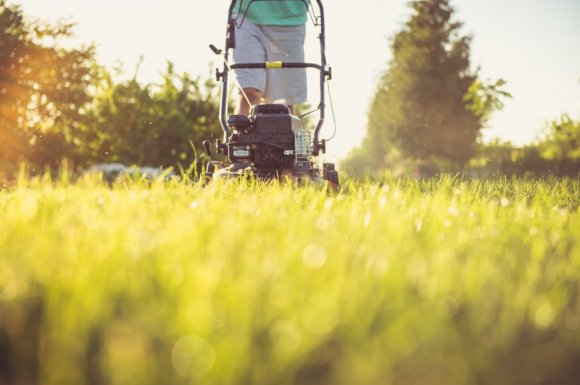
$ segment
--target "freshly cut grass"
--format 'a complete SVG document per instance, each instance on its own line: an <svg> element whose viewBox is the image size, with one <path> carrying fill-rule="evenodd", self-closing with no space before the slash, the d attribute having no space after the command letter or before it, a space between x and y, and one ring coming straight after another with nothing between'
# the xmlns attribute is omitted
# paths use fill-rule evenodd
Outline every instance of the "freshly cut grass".
<svg viewBox="0 0 580 385"><path fill-rule="evenodd" d="M580 375L580 182L576 180L468 180L446 177L426 180L393 179L378 183L347 183L337 195L309 186L249 183L212 184L205 189L183 183L119 183L112 187L86 180L75 183L22 179L16 187L0 192L0 383L5 384L528 384L545 383L576 384Z"/></svg>

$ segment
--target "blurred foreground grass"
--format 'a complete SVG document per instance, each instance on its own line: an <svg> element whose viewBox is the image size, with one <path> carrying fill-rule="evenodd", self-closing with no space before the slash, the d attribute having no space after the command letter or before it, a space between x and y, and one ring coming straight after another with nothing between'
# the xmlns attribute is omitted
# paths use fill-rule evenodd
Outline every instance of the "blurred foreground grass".
<svg viewBox="0 0 580 385"><path fill-rule="evenodd" d="M471 181L446 178L426 180L388 180L381 184L348 184L337 196L309 187L215 184L203 189L182 184L122 184L111 188L89 181L75 183L21 180L17 186L0 192L0 384L256 384L577 384L580 377L580 182L576 180L515 180Z"/></svg>

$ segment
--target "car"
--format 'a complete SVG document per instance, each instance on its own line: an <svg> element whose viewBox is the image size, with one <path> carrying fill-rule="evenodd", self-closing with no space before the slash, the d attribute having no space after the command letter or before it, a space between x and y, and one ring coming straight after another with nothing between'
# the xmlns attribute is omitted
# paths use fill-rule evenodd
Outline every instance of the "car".
<svg viewBox="0 0 580 385"><path fill-rule="evenodd" d="M151 181L163 176L165 181L176 179L180 178L173 170L160 167L142 166L144 167L134 166L126 166L121 163L100 163L90 166L84 174L101 174L105 181L110 184L125 177L131 178L136 180L145 179Z"/></svg>

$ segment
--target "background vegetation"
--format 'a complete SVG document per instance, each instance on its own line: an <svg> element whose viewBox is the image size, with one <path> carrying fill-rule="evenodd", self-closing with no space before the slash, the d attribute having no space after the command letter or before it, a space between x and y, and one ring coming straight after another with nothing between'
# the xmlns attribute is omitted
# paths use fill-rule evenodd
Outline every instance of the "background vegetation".
<svg viewBox="0 0 580 385"><path fill-rule="evenodd" d="M40 173L47 167L56 169L65 158L79 168L101 162L118 162L137 165L187 167L197 160L194 148L201 148L201 140L222 134L216 121L218 107L215 82L207 78L175 73L170 62L161 78L160 84L140 84L134 79L118 81L114 73L97 63L93 46L70 49L60 48L73 31L71 25L48 25L40 21L27 19L18 6L0 2L0 174L14 175L20 162L25 162Z"/></svg>
<svg viewBox="0 0 580 385"><path fill-rule="evenodd" d="M413 14L391 41L392 59L378 84L374 98L369 108L367 133L361 146L353 150L342 164L342 169L352 176L416 175L427 176L442 172L464 172L479 176L494 174L530 174L577 175L580 171L580 159L573 149L577 149L580 138L580 124L566 115L547 125L546 135L524 149L518 149L508 143L482 143L481 133L492 114L503 107L504 100L510 97L505 79L485 80L479 78L478 71L470 61L470 36L461 35L461 22L454 20L454 10L449 0L427 0L409 2Z"/></svg>

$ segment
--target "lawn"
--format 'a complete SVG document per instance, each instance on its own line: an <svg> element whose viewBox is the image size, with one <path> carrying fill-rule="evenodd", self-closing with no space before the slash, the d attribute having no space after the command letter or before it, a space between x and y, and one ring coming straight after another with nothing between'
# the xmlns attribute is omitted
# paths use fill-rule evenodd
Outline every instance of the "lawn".
<svg viewBox="0 0 580 385"><path fill-rule="evenodd" d="M125 182L109 186L96 182L21 178L16 185L0 191L0 384L136 384L331 384L335 385L418 384L577 384L580 376L580 180L490 179L486 180L440 177L426 180L390 179L379 182L346 182L336 195L311 186L248 183L212 184L206 188L179 182L161 183Z"/></svg>

